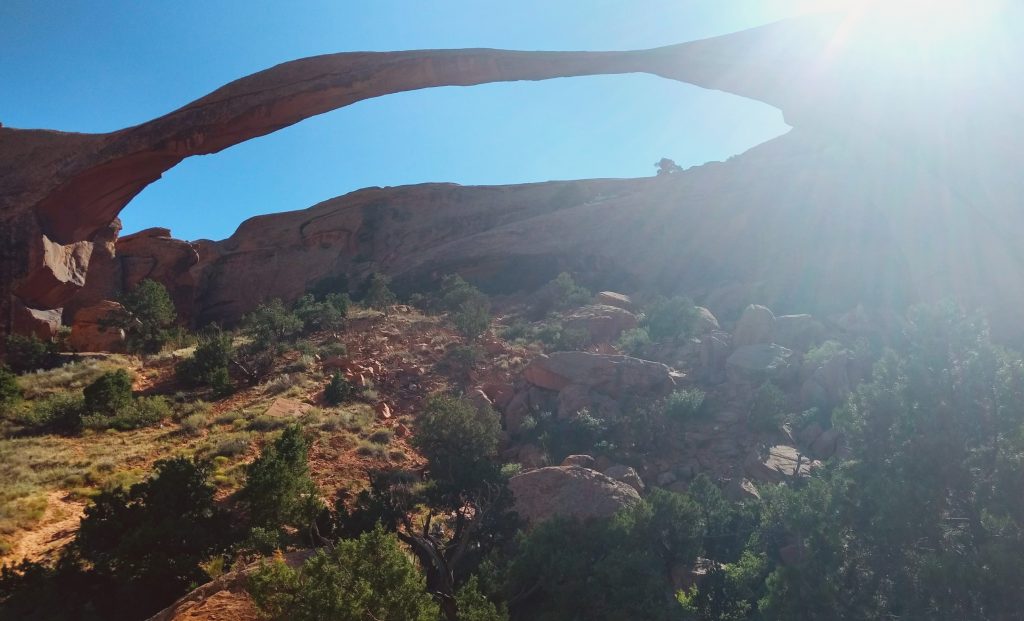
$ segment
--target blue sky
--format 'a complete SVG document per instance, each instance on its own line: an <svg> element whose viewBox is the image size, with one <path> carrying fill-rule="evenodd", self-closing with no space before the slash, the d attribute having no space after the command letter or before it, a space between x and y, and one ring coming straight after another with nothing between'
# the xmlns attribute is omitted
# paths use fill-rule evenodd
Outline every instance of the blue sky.
<svg viewBox="0 0 1024 621"><path fill-rule="evenodd" d="M4 0L0 4L0 122L12 127L102 132L136 124L175 109L238 77L296 58L339 51L477 47L567 50L650 48L740 30L796 14L801 0L518 0L511 2L436 0L324 0L309 2L176 1L172 2ZM151 226L169 226L175 235L186 239L227 237L243 219L259 214L296 209L363 187L441 181L478 185L578 178L648 176L661 156L685 166L726 158L787 130L778 111L764 105L647 75L579 78L416 91L361 102L210 156L189 158L145 190L121 214L126 233Z"/></svg>

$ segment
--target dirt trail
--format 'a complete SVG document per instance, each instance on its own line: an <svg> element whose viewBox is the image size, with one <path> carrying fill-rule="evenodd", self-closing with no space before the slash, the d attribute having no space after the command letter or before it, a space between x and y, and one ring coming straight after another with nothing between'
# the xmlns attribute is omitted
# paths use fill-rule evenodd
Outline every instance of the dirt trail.
<svg viewBox="0 0 1024 621"><path fill-rule="evenodd" d="M48 493L46 510L42 520L29 531L24 531L18 534L9 553L0 557L0 565L7 563L15 563L25 559L32 561L38 561L49 557L72 540L78 528L85 506L84 502L70 499L66 491L56 490Z"/></svg>

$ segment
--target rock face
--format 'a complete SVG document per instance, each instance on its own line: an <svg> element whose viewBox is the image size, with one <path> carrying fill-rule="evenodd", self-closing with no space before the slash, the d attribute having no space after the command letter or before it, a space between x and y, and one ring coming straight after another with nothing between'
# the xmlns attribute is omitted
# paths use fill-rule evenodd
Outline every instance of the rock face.
<svg viewBox="0 0 1024 621"><path fill-rule="evenodd" d="M791 350L775 344L759 344L740 347L727 358L726 365L728 378L733 382L760 383L765 381L780 382L786 382L794 376L795 369L793 360L794 356Z"/></svg>
<svg viewBox="0 0 1024 621"><path fill-rule="evenodd" d="M120 352L124 350L124 340L125 336L123 330L106 328L102 325L101 321L122 308L119 303L108 301L100 301L79 311L71 328L69 344L76 352Z"/></svg>
<svg viewBox="0 0 1024 621"><path fill-rule="evenodd" d="M733 345L737 348L754 345L772 343L776 318L771 310L764 306L752 304L745 309L733 333Z"/></svg>
<svg viewBox="0 0 1024 621"><path fill-rule="evenodd" d="M792 20L722 37L644 51L600 53L471 50L333 54L289 62L239 80L163 117L106 135L0 128L0 332L13 329L16 303L32 312L65 309L70 315L110 294L96 290L78 302L76 293L91 286L93 266L109 258L111 222L133 196L187 156L212 153L338 107L385 94L427 87L606 73L646 72L758 100L779 108L794 131L729 160L651 179L552 183L490 188L431 185L361 191L303 211L252 219L224 242L197 242L188 275L158 268L178 264L163 253L136 247L135 262L120 261L110 281L96 271L99 288L146 273L169 280L190 319L231 321L266 297L293 297L320 278L345 274L355 283L372 271L385 271L407 286L432 273L459 272L478 283L520 273L541 280L565 269L610 276L635 288L667 282L682 291L712 291L726 280L780 311L795 307L824 317L862 302L878 307L954 297L969 307L985 307L999 335L1024 335L1016 310L1024 305L1024 257L1017 250L1024 214L1017 206L1024 184L1016 169L1024 128L1016 122L1022 92L998 68L1022 56L1024 41L1004 33L961 33L990 44L954 68L930 59L892 63L875 52L876 27L870 15L821 16ZM719 317L734 317L734 311L708 299L706 306ZM913 48L915 32L905 32L901 43ZM963 227L962 213L978 216Z"/></svg>
<svg viewBox="0 0 1024 621"><path fill-rule="evenodd" d="M525 520L534 524L555 517L569 517L582 519L609 517L621 509L639 501L639 494L632 486L595 471L578 466L552 466L529 471L512 477L509 481L509 486L514 495L514 510Z"/></svg>
<svg viewBox="0 0 1024 621"><path fill-rule="evenodd" d="M563 320L564 327L571 329L580 329L586 331L592 343L605 343L615 341L626 330L634 328L638 325L637 317L632 313L619 307L604 305L590 305L574 311Z"/></svg>
<svg viewBox="0 0 1024 621"><path fill-rule="evenodd" d="M531 361L522 374L524 379L535 386L550 390L560 391L571 385L586 387L614 397L627 393L644 394L659 394L669 392L675 383L669 367L663 364L622 355L609 355L575 351L571 352L557 352L547 356L540 356Z"/></svg>

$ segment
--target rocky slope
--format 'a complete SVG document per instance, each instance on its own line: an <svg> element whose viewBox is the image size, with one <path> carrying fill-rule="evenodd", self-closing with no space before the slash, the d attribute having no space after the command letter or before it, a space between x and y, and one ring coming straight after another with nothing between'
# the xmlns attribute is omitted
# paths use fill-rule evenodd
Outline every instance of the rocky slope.
<svg viewBox="0 0 1024 621"><path fill-rule="evenodd" d="M45 331L54 325L55 310L67 307L67 317L145 275L167 282L191 321L232 320L266 296L292 297L317 278L345 273L357 279L374 270L387 271L404 283L456 269L482 280L539 280L561 265L630 285L668 285L702 298L716 313L734 313L755 299L785 310L829 311L861 302L888 305L948 296L988 308L1007 336L1020 331L1015 310L1024 300L1024 263L1015 240L1024 223L1015 205L1024 183L1013 167L1020 150L1019 91L1008 67L1018 62L1020 42L1010 28L981 32L966 28L937 47L919 32L893 32L878 18L862 15L816 17L784 22L714 39L637 52L560 53L477 50L339 54L299 60L241 79L165 117L111 134L92 135L0 128L0 308L4 329ZM652 180L604 180L487 188L434 185L364 190L302 211L251 219L224 242L178 243L162 231L142 232L112 247L112 221L133 196L186 156L213 152L361 99L429 86L623 72L647 72L760 100L781 108L794 131L731 160Z"/></svg>

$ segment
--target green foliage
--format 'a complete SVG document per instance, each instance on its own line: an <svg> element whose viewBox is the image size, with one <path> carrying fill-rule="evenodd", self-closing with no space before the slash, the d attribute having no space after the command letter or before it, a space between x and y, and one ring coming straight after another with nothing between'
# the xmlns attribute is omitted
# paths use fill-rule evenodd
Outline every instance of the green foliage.
<svg viewBox="0 0 1024 621"><path fill-rule="evenodd" d="M677 342L688 337L691 333L698 315L696 308L690 298L678 297L670 298L659 297L647 307L640 327L646 330L651 340L655 342Z"/></svg>
<svg viewBox="0 0 1024 621"><path fill-rule="evenodd" d="M307 333L323 330L338 330L344 327L349 305L349 300L347 294L337 293L330 293L322 300L317 300L313 294L304 295L297 300L294 306L294 313L303 324L303 331Z"/></svg>
<svg viewBox="0 0 1024 621"><path fill-rule="evenodd" d="M177 315L173 302L164 285L150 279L145 279L118 299L124 310L116 314L104 324L124 330L126 347L130 352L151 354L156 353L172 338Z"/></svg>
<svg viewBox="0 0 1024 621"><path fill-rule="evenodd" d="M497 453L498 438L501 430L498 415L489 409L478 408L469 401L436 393L429 398L411 441L413 446L428 460L431 476L443 497L453 498L466 491L475 490L498 478L498 469L493 460Z"/></svg>
<svg viewBox="0 0 1024 621"><path fill-rule="evenodd" d="M759 387L752 397L749 412L749 423L753 428L766 431L772 431L778 429L784 421L786 416L787 400L785 393L771 382L766 382Z"/></svg>
<svg viewBox="0 0 1024 621"><path fill-rule="evenodd" d="M562 272L554 279L542 287L536 294L532 310L536 318L541 318L554 311L561 311L585 305L591 301L592 295L590 291L576 283L570 274L566 272Z"/></svg>
<svg viewBox="0 0 1024 621"><path fill-rule="evenodd" d="M475 340L488 329L491 319L489 299L482 293L478 291L461 302L452 316L452 320L458 332L471 341Z"/></svg>
<svg viewBox="0 0 1024 621"><path fill-rule="evenodd" d="M335 371L329 383L324 392L324 398L328 405L336 406L352 398L355 394L355 387L344 378L339 371Z"/></svg>
<svg viewBox="0 0 1024 621"><path fill-rule="evenodd" d="M191 357L180 362L176 367L176 374L179 380L188 385L195 385L206 386L212 389L215 396L223 396L230 393L233 388L230 381L229 367L233 351L232 340L230 335L224 332L218 327L214 328L200 336L200 341Z"/></svg>
<svg viewBox="0 0 1024 621"><path fill-rule="evenodd" d="M252 348L259 351L275 351L282 344L292 342L301 333L304 328L303 320L287 309L281 300L276 298L267 303L262 305L243 318L243 334L250 339Z"/></svg>
<svg viewBox="0 0 1024 621"><path fill-rule="evenodd" d="M497 606L480 591L479 582L477 576L472 576L456 593L456 603L459 621L508 621L508 613L504 605Z"/></svg>
<svg viewBox="0 0 1024 621"><path fill-rule="evenodd" d="M453 346L446 352L444 356L438 363L438 367L440 371L450 374L458 378L466 378L476 365L484 356L484 351L479 345L473 344L464 345L458 344Z"/></svg>
<svg viewBox="0 0 1024 621"><path fill-rule="evenodd" d="M390 283L390 279L387 275L375 272L369 278L366 292L363 301L366 306L375 310L386 311L388 307L396 303L397 299L395 295L389 288Z"/></svg>
<svg viewBox="0 0 1024 621"><path fill-rule="evenodd" d="M125 369L106 372L83 390L84 402L87 411L91 414L110 416L114 415L132 404L132 378Z"/></svg>
<svg viewBox="0 0 1024 621"><path fill-rule="evenodd" d="M693 563L699 551L702 525L696 504L685 496L661 490L655 490L635 506L621 511L614 519L583 522L555 519L537 525L525 536L504 573L505 593L513 594L529 591L536 593L516 609L516 617L544 621L570 619L629 619L666 620L678 617L678 605L673 601L666 573L674 563Z"/></svg>
<svg viewBox="0 0 1024 621"><path fill-rule="evenodd" d="M199 564L212 556L224 552L232 540L228 516L213 504L214 488L208 483L209 465L177 458L155 463L155 477L124 490L101 493L85 511L73 548L87 564L92 575L109 591L103 595L118 607L118 618L138 618L148 616L189 589L190 585L207 580Z"/></svg>
<svg viewBox="0 0 1024 621"><path fill-rule="evenodd" d="M6 337L5 346L6 351L5 356L6 363L13 372L18 374L41 369L48 369L57 365L57 345L51 341L43 341L35 335L23 335L13 334Z"/></svg>
<svg viewBox="0 0 1024 621"><path fill-rule="evenodd" d="M396 537L379 527L356 538L338 542L330 552L319 551L298 569L290 569L281 559L266 563L247 581L247 587L257 606L268 618L277 621L364 621L369 618L384 621L438 621L439 608L426 592L425 580L415 565L401 548ZM501 617L475 617L481 619Z"/></svg>
<svg viewBox="0 0 1024 621"><path fill-rule="evenodd" d="M633 356L642 357L650 346L652 342L651 338L646 328L638 327L624 331L621 335L617 343L617 347L625 353Z"/></svg>
<svg viewBox="0 0 1024 621"><path fill-rule="evenodd" d="M681 421L691 419L697 416L700 412L705 400L705 393L698 388L675 390L669 396L665 398L663 405L664 412L669 417Z"/></svg>
<svg viewBox="0 0 1024 621"><path fill-rule="evenodd" d="M153 425L171 416L171 407L167 399L161 396L137 398L120 408L113 414L87 414L81 417L82 425L87 428L98 429L115 429L121 431L125 431Z"/></svg>
<svg viewBox="0 0 1024 621"><path fill-rule="evenodd" d="M24 426L25 430L33 433L52 432L70 434L77 433L82 428L84 416L86 412L84 401L80 393L60 392L38 399L33 400L28 408L21 408L13 413L13 421Z"/></svg>
<svg viewBox="0 0 1024 621"><path fill-rule="evenodd" d="M271 529L279 529L285 526L305 527L310 524L320 508L316 487L310 477L307 461L308 444L299 426L291 425L248 467L246 482L239 496L249 509L251 525Z"/></svg>
<svg viewBox="0 0 1024 621"><path fill-rule="evenodd" d="M22 400L22 393L17 381L16 376L4 366L0 366L0 413L17 404Z"/></svg>

